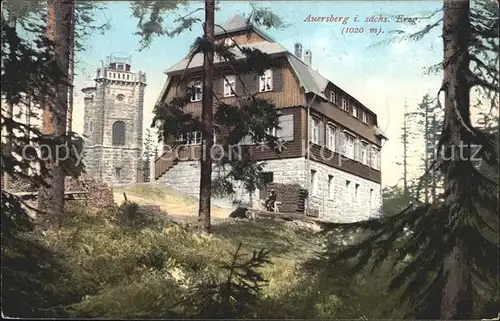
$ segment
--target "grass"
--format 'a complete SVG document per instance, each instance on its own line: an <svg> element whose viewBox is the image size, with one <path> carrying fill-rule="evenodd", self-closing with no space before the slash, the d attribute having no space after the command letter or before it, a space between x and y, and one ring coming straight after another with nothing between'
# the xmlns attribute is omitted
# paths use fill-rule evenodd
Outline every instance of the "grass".
<svg viewBox="0 0 500 321"><path fill-rule="evenodd" d="M320 267L312 270L301 265L322 249L323 238L311 230L281 221L262 219L255 221L228 221L214 225L210 237L200 236L166 217L135 227L120 220L126 211L126 207L105 214L79 207L70 208L60 229L54 231L38 229L34 232L20 236L19 240L9 242L2 252L3 266L3 293L8 299L3 311L5 315L13 317L146 318L176 318L191 317L192 303L187 304L182 300L195 298L206 305L206 295L193 294L193 289L226 280L229 274L221 266L231 263L234 254L240 243L243 256L249 260L253 251L264 248L270 251L270 263L255 269L265 282L256 300L252 301L250 312L240 312L224 317L271 318L357 318L363 316L386 317L387 308L377 309L379 298L388 294L381 290L381 282L362 283L338 275L333 278L320 277ZM166 188L144 185L117 189L116 193L126 192L128 196L150 195L149 202L156 202L165 198L185 206L195 201ZM388 306L393 301L386 300Z"/></svg>
<svg viewBox="0 0 500 321"><path fill-rule="evenodd" d="M187 195L167 186L160 184L144 183L127 186L122 186L114 187L114 196L116 204L121 204L124 200L123 194L125 193L128 199L139 204L148 205L159 205L161 209L171 215L178 216L196 216L198 211L198 201L191 196ZM232 210L221 208L216 206L212 206L212 217L224 218L228 217Z"/></svg>

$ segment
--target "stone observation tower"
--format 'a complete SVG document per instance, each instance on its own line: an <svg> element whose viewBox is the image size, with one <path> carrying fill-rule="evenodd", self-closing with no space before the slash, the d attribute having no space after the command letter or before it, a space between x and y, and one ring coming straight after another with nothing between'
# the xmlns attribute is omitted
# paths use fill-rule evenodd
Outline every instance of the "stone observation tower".
<svg viewBox="0 0 500 321"><path fill-rule="evenodd" d="M131 57L112 55L108 56L106 64L96 70L95 78L92 84L82 89L84 96L84 129L85 145L84 162L87 172L91 176L113 184L120 183L131 183L143 181L142 145L143 141L143 116L144 94L146 83L146 74L140 71L136 72L131 71Z"/></svg>

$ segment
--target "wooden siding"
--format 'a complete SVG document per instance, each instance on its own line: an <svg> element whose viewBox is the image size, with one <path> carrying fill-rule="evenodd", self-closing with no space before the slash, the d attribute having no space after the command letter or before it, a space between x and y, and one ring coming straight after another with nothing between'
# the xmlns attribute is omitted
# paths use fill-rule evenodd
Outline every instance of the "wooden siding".
<svg viewBox="0 0 500 321"><path fill-rule="evenodd" d="M280 110L282 115L293 115L294 120L293 123L293 140L285 142L285 147L281 153L270 148L262 151L258 146L241 146L244 148L250 148L250 153L255 160L267 160L283 158L294 158L303 156L301 130L302 126L301 121L301 112L302 108L298 107L292 108L284 108ZM166 145L171 146L175 146L177 152L180 158L179 160L191 160L200 159L201 155L201 145L183 146L176 147L176 140L172 137L166 138ZM229 135L229 130L226 128L220 128L216 135L216 143L223 145L225 144L225 138Z"/></svg>
<svg viewBox="0 0 500 321"><path fill-rule="evenodd" d="M239 75L236 79L235 89L237 95L243 95L248 94L247 90L258 97L272 100L275 104L277 108L281 108L293 106L299 106L305 104L305 98L286 60L283 58L276 60L277 68L273 68L273 91L258 93L259 78L257 74L253 73ZM235 74L229 68L218 67L215 71L214 80L214 92L217 98L224 103L231 104L235 102L236 97L223 97L223 75L230 75ZM195 73L186 75L183 85L179 83L181 76L173 76L165 100L167 102L171 101L176 95L184 93L187 85L193 78L201 78L202 73ZM201 101L187 104L186 111L191 112L195 115L201 115Z"/></svg>
<svg viewBox="0 0 500 321"><path fill-rule="evenodd" d="M267 41L258 34L254 32L241 31L241 32L234 33L229 36L236 42L236 43L241 45L246 44L260 42L265 41ZM222 40L228 37L225 35L219 35L221 36L216 36L216 40Z"/></svg>
<svg viewBox="0 0 500 321"><path fill-rule="evenodd" d="M371 142L379 147L381 146L381 140L376 136L372 125L364 124L360 120L356 118L344 111L336 107L332 104L328 102L323 101L314 101L311 108L312 112L316 111L327 118L327 120L332 122L358 135L362 138Z"/></svg>
<svg viewBox="0 0 500 321"><path fill-rule="evenodd" d="M331 151L328 149L313 143L311 143L310 152L310 159L352 174L377 183L381 184L381 173L377 170L370 167L352 159L340 155L336 152Z"/></svg>
<svg viewBox="0 0 500 321"><path fill-rule="evenodd" d="M376 119L376 115L355 98L350 95L334 85L330 83L325 91L325 95L329 100L331 91L335 91L337 98L337 104L331 103L331 104L342 111L342 99L346 99L348 103L349 114L354 118L357 118L352 115L353 107L352 109L353 104L357 106L358 110L358 115L357 119L362 123L362 116L361 111L368 113L368 124L371 125L377 124Z"/></svg>

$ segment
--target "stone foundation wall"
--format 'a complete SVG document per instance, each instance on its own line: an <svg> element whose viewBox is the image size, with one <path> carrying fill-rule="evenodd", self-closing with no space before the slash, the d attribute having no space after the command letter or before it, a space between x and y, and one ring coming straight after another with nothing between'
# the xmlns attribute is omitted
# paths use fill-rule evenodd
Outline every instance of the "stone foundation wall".
<svg viewBox="0 0 500 321"><path fill-rule="evenodd" d="M363 220L373 216L378 215L381 204L381 188L379 184L311 160L308 168L306 158L287 159L265 161L264 172L273 172L273 183L282 191L278 193L278 199L284 203L279 210L283 212L288 211L295 212L297 206L298 192L300 188L307 188L306 180L310 180L310 170L316 171L316 181L314 190L310 189L307 205L309 213L316 212L318 217L332 222L351 222ZM160 178L158 182L166 184L182 192L198 198L200 169L198 161L182 161L175 165ZM235 208L240 204L249 204L255 209L261 208L261 199L265 200L268 195L260 195L258 190L251 195L239 185L234 196L219 199L214 202ZM358 190L357 200L354 199L353 190L357 183L359 185ZM351 191L346 190L346 180L350 181ZM218 174L214 170L213 177ZM329 177L333 178L330 184ZM370 201L370 193L372 193L372 198Z"/></svg>

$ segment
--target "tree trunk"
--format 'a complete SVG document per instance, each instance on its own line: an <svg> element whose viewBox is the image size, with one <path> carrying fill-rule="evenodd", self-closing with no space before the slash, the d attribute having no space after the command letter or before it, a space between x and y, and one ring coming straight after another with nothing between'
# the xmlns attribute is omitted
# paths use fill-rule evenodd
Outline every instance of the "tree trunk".
<svg viewBox="0 0 500 321"><path fill-rule="evenodd" d="M437 176L438 174L434 168L432 169L431 184L431 188L432 202L434 203L437 199L436 194ZM434 113L432 116L432 125L433 127L431 135L432 140L433 152L437 142L437 138L438 134L436 134L436 116Z"/></svg>
<svg viewBox="0 0 500 321"><path fill-rule="evenodd" d="M424 116L424 136L425 140L424 163L425 174L424 181L424 190L425 196L424 194L425 204L429 203L429 176L430 174L428 173L429 169L429 156L428 151L429 153L429 123L428 119L429 109L429 105L427 104L425 105Z"/></svg>
<svg viewBox="0 0 500 321"><path fill-rule="evenodd" d="M404 113L403 134L403 182L404 186L403 189L403 193L406 200L408 199L408 190L407 169L407 160L408 136L407 119L408 115L406 102L405 101L404 109Z"/></svg>
<svg viewBox="0 0 500 321"><path fill-rule="evenodd" d="M48 0L48 23L47 30L48 38L55 43L54 59L60 71L64 76L59 81L52 95L47 98L47 102L43 112L43 121L42 134L55 138L55 143L50 152L50 158L46 164L49 171L46 180L50 187L40 189L39 208L40 209L54 215L62 215L64 208L64 192L65 174L56 153L58 147L62 143L66 133L67 122L69 71L71 21L72 13L74 9L74 0ZM63 148L59 150L62 152Z"/></svg>
<svg viewBox="0 0 500 321"><path fill-rule="evenodd" d="M455 151L462 142L467 143L464 126L471 126L470 117L470 89L467 80L470 59L468 53L468 48L470 37L470 23L469 19L470 5L468 0L457 1L453 0L445 0L443 10L444 17L443 22L444 68L443 90L445 91L445 121L443 135L448 138L444 147L448 154L451 152L452 160L447 162L443 168L444 172L444 185L447 197L447 203L453 203L456 197L456 190L467 184L465 180L453 173L459 172L464 161L458 158ZM443 267L446 277L442 296L440 313L441 319L468 319L472 312L473 306L471 282L471 264L466 242L467 234L454 232L453 245L443 262ZM458 214L450 213L451 219L458 225L457 229L464 225L463 220ZM459 211L451 206L450 211Z"/></svg>
<svg viewBox="0 0 500 321"><path fill-rule="evenodd" d="M6 138L6 142L5 146L2 151L4 154L8 155L12 153L13 141L13 133L10 129L7 133ZM9 174L5 170L3 177L2 187L5 191L10 189L10 180L11 178ZM13 105L11 102L7 103L7 113L6 118L8 118L12 119L13 117ZM16 18L9 15L9 26L15 29L16 27Z"/></svg>
<svg viewBox="0 0 500 321"><path fill-rule="evenodd" d="M75 36L76 38L75 29L76 20L75 11L75 3L70 4L74 7L71 8L70 21L69 41L70 49L69 56L70 54L69 65L69 81L70 85L68 89L68 94L67 131L68 133L72 132L72 120L74 95L75 57Z"/></svg>
<svg viewBox="0 0 500 321"><path fill-rule="evenodd" d="M202 98L202 132L203 138L200 183L200 191L198 225L198 231L204 233L210 233L211 221L210 217L211 205L212 169L212 163L211 152L213 144L213 78L214 74L213 70L214 58L213 46L214 42L214 0L205 0L205 21L204 28L205 40L212 46L209 51L204 51L203 95Z"/></svg>

